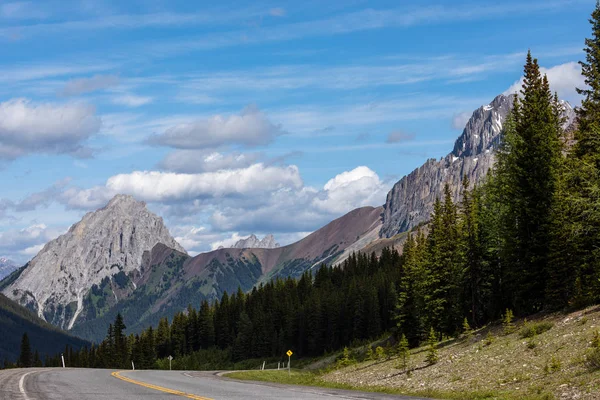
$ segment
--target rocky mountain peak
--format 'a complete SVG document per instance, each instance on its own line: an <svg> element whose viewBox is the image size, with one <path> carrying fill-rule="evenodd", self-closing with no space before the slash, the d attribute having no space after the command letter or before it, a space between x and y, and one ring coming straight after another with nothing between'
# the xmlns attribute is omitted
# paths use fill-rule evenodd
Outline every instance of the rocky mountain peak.
<svg viewBox="0 0 600 400"><path fill-rule="evenodd" d="M252 234L248 238L239 240L234 244L233 248L237 248L241 249L246 248L263 248L268 249L280 247L280 244L276 242L274 236L270 234L266 236L260 241L256 235Z"/></svg>
<svg viewBox="0 0 600 400"><path fill-rule="evenodd" d="M477 155L493 148L499 143L499 135L502 130L504 121L512 108L514 100L514 96L508 96L501 94L494 99L491 103L482 106L475 110L466 125L462 133L456 141L452 153L456 157L465 157Z"/></svg>
<svg viewBox="0 0 600 400"><path fill-rule="evenodd" d="M501 94L493 99L493 101L476 109L467 123L462 133L456 141L452 152L440 160L431 159L396 183L387 196L383 217L384 221L379 236L388 238L405 231L429 219L436 198L442 198L445 184L448 183L456 202L460 198L462 178L466 175L472 184L482 181L493 164L495 152L499 143L504 122L513 107L514 96ZM565 119L565 129L572 125L576 117L573 108L567 101L562 101Z"/></svg>
<svg viewBox="0 0 600 400"><path fill-rule="evenodd" d="M48 243L44 247L31 261L28 266L14 282L3 291L5 295L36 311L40 317L61 327L70 329L83 309L83 299L92 286L101 282L104 278L113 276L121 272L128 274L140 268L143 253L152 249L156 244L161 243L185 254L185 251L170 234L162 219L147 209L144 202L137 201L131 196L117 195L104 208L88 213L66 233Z"/></svg>

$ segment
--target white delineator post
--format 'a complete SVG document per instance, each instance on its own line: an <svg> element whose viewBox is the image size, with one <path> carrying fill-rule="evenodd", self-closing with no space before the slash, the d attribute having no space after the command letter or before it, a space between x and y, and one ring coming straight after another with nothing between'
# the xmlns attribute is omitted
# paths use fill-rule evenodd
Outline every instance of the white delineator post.
<svg viewBox="0 0 600 400"><path fill-rule="evenodd" d="M62 365L64 369L65 367L65 363L64 356L65 355L61 354Z"/></svg>
<svg viewBox="0 0 600 400"><path fill-rule="evenodd" d="M134 361L132 360L131 364L132 362L132 370L135 370Z"/></svg>
<svg viewBox="0 0 600 400"><path fill-rule="evenodd" d="M171 355L168 357L169 361L169 370L171 370L171 363L173 359L173 357Z"/></svg>

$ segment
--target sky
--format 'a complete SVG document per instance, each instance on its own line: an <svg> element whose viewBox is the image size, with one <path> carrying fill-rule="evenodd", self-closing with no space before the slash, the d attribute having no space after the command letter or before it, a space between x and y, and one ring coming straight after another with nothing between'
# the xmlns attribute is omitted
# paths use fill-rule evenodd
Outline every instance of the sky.
<svg viewBox="0 0 600 400"><path fill-rule="evenodd" d="M172 0L0 1L0 254L22 264L32 258L48 241L65 232L87 212L103 207L116 193L131 194L163 218L171 233L191 255L228 245L250 234L273 234L281 244L291 243L357 207L382 205L392 184L430 158L439 158L449 153L474 109L517 87L528 48L548 75L553 89L575 106L580 100L574 88L584 86L577 62L583 58L584 39L591 33L587 20L595 4L594 0L466 1L251 1L203 2Z"/></svg>

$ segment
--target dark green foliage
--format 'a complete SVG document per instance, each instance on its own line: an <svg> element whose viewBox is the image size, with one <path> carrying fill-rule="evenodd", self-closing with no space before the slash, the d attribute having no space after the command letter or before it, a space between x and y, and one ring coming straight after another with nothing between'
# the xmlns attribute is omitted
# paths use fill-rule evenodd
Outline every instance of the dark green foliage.
<svg viewBox="0 0 600 400"><path fill-rule="evenodd" d="M24 333L21 340L20 353L18 363L19 367L24 368L33 367L33 356L32 352L31 347L27 333Z"/></svg>
<svg viewBox="0 0 600 400"><path fill-rule="evenodd" d="M584 96L581 106L577 110L577 128L574 134L575 143L566 156L559 188L557 202L554 215L556 220L552 252L554 268L550 273L548 295L554 308L560 308L571 305L582 306L600 301L600 250L597 245L600 240L600 50L600 5L596 4L590 20L592 27L592 37L585 41L586 61L580 62L587 87L577 91Z"/></svg>
<svg viewBox="0 0 600 400"><path fill-rule="evenodd" d="M28 310L11 301L4 296L0 294L0 360L7 360L9 363L17 361L21 342L23 334L27 333L28 338L32 351L37 351L42 359L49 355L53 355L60 351L67 345L76 349L79 349L85 346L89 346L89 343L76 337L71 336L55 327L38 318L35 314Z"/></svg>

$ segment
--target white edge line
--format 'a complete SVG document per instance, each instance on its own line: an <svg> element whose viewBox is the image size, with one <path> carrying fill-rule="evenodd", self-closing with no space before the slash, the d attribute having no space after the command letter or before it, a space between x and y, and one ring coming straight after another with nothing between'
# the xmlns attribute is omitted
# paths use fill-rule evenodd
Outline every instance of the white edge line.
<svg viewBox="0 0 600 400"><path fill-rule="evenodd" d="M30 399L27 395L24 388L24 381L26 376L36 371L30 371L21 376L19 383L19 389L25 400L30 400Z"/></svg>

